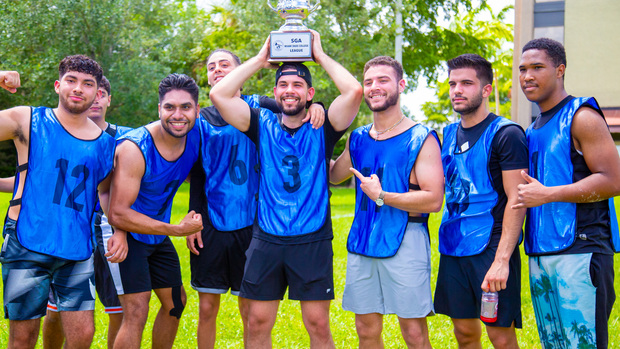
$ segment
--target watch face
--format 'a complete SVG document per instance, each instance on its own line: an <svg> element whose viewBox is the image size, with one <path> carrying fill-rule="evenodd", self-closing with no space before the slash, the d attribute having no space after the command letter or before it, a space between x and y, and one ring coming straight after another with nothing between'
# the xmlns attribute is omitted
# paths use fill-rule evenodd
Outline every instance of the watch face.
<svg viewBox="0 0 620 349"><path fill-rule="evenodd" d="M380 207L384 205L384 200L380 198L379 198L375 200L376 204L376 205Z"/></svg>

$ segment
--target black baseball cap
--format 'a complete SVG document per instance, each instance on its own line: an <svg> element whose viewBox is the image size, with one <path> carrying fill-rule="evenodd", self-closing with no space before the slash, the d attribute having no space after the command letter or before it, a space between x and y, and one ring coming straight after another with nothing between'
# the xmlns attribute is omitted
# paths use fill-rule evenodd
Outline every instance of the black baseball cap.
<svg viewBox="0 0 620 349"><path fill-rule="evenodd" d="M277 84L281 76L286 75L295 75L300 77L305 80L308 85L308 87L312 87L312 78L310 72L307 67L303 64L299 62L288 62L281 65L278 69L276 73L275 83Z"/></svg>

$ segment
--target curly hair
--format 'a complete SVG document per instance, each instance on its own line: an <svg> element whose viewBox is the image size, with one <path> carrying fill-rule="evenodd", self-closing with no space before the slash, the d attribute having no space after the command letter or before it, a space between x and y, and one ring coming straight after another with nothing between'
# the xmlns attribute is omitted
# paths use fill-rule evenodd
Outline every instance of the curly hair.
<svg viewBox="0 0 620 349"><path fill-rule="evenodd" d="M100 65L94 60L84 55L71 55L63 58L59 65L59 79L61 79L67 72L72 71L92 75L95 79L98 85L100 84L103 76L103 71Z"/></svg>
<svg viewBox="0 0 620 349"><path fill-rule="evenodd" d="M566 67L567 64L565 48L561 43L552 39L546 38L538 38L530 41L523 47L522 52L523 53L529 50L535 49L545 51L549 57L556 67L560 66L562 64Z"/></svg>

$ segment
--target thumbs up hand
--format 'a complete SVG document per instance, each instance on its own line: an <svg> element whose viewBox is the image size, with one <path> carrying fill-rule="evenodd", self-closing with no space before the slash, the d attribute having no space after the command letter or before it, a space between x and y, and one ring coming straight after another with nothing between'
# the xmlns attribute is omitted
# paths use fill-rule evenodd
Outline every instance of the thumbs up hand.
<svg viewBox="0 0 620 349"><path fill-rule="evenodd" d="M532 177L528 175L525 171L521 171L521 174L526 183L518 185L518 202L516 205L512 205L511 208L516 209L526 208L539 206L548 202L547 197L548 197L547 193L548 187L542 185L539 181Z"/></svg>

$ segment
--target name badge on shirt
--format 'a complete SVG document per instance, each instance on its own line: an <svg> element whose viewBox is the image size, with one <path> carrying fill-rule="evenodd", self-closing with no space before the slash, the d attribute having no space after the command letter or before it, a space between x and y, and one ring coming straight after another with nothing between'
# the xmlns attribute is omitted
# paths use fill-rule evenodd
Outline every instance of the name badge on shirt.
<svg viewBox="0 0 620 349"><path fill-rule="evenodd" d="M460 148L461 152L464 152L468 150L469 148L469 144L467 140L466 142L461 145Z"/></svg>

